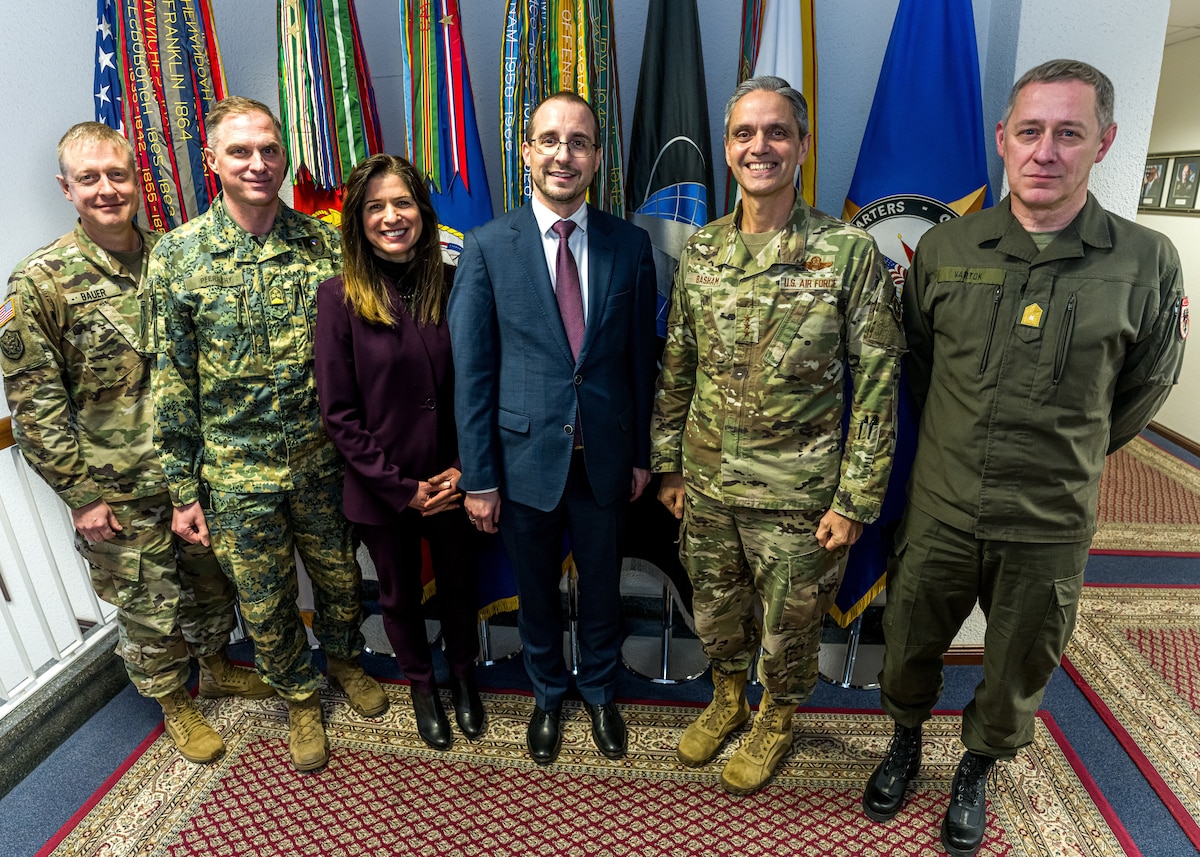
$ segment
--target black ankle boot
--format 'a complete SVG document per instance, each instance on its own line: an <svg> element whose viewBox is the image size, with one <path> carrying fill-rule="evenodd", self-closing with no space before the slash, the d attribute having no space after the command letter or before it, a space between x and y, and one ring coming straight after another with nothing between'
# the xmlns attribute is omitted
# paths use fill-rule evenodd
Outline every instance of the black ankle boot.
<svg viewBox="0 0 1200 857"><path fill-rule="evenodd" d="M911 728L896 724L891 742L884 760L875 769L866 786L862 803L865 814L874 821L881 822L888 821L898 813L903 803L907 786L917 773L921 763L922 727Z"/></svg>
<svg viewBox="0 0 1200 857"><path fill-rule="evenodd" d="M465 736L470 739L478 738L482 734L485 724L485 711L472 674L460 678L451 676L450 682L451 696L458 726Z"/></svg>
<svg viewBox="0 0 1200 857"><path fill-rule="evenodd" d="M980 848L986 826L986 779L996 760L967 751L960 762L952 783L949 806L941 828L941 841L946 851L953 857L973 857Z"/></svg>
<svg viewBox="0 0 1200 857"><path fill-rule="evenodd" d="M446 749L451 745L452 735L449 722L447 718L438 691L424 692L413 690L411 694L416 720L418 734L427 745L435 749Z"/></svg>

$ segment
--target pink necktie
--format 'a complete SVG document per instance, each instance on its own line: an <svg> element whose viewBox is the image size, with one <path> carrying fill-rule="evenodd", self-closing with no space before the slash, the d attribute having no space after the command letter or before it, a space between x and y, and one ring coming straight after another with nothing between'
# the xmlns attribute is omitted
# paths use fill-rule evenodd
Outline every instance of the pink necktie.
<svg viewBox="0 0 1200 857"><path fill-rule="evenodd" d="M573 354L577 359L585 328L583 306L579 274L576 261L568 245L568 239L576 227L576 222L569 220L560 220L551 227L559 237L556 261L556 296L565 331Z"/></svg>

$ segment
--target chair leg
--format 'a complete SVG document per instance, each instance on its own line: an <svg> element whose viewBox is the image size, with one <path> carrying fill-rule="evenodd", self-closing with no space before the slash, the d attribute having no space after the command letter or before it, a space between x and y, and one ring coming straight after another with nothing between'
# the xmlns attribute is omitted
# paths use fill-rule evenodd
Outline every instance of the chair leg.
<svg viewBox="0 0 1200 857"><path fill-rule="evenodd" d="M661 645L661 656L659 680L664 682L670 678L670 650L673 627L673 603L670 588L664 584L662 598Z"/></svg>
<svg viewBox="0 0 1200 857"><path fill-rule="evenodd" d="M573 567L568 573L567 583L568 637L567 643L568 647L567 660L571 675L578 676L581 656L580 657L578 622L578 577Z"/></svg>
<svg viewBox="0 0 1200 857"><path fill-rule="evenodd" d="M660 634L658 638L647 636L628 636L623 644L621 652L623 664L634 674L657 684L678 684L693 680L704 674L709 664L699 640L693 639L674 640L674 601L670 587L664 584L662 599Z"/></svg>
<svg viewBox="0 0 1200 857"><path fill-rule="evenodd" d="M477 666L489 666L507 661L518 655L522 650L519 634L515 627L501 627L493 629L489 619L479 619L478 629L480 643L480 650L476 660Z"/></svg>

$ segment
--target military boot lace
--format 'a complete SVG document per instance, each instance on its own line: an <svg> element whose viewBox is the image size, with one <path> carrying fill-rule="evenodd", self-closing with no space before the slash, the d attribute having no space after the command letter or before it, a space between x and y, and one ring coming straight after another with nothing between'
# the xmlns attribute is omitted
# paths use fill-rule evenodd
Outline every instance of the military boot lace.
<svg viewBox="0 0 1200 857"><path fill-rule="evenodd" d="M910 769L919 758L922 744L922 730L918 728L908 728L897 724L887 752L884 765L884 775L894 777L911 777Z"/></svg>
<svg viewBox="0 0 1200 857"><path fill-rule="evenodd" d="M953 783L952 802L964 807L977 808L986 800L986 784L990 778L995 785L995 759L978 755L974 753L967 753L962 760Z"/></svg>
<svg viewBox="0 0 1200 857"><path fill-rule="evenodd" d="M366 674L362 667L357 662L350 660L342 660L330 657L328 661L329 667L329 675L346 693L350 707L360 715L366 717L376 717L386 711L390 704L386 695L377 681Z"/></svg>

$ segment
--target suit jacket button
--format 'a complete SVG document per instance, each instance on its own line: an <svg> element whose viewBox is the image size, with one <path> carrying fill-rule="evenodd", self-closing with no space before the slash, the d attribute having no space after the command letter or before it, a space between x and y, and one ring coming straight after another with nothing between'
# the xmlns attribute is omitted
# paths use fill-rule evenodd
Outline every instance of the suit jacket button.
<svg viewBox="0 0 1200 857"><path fill-rule="evenodd" d="M573 382L575 385L579 385L583 382L582 376L577 374L573 377Z"/></svg>
<svg viewBox="0 0 1200 857"><path fill-rule="evenodd" d="M424 408L432 410L436 408L436 400L432 397L428 397L422 404Z"/></svg>
<svg viewBox="0 0 1200 857"><path fill-rule="evenodd" d="M574 427L569 424L564 426L563 430L565 434L569 435L573 435L574 431Z"/></svg>

